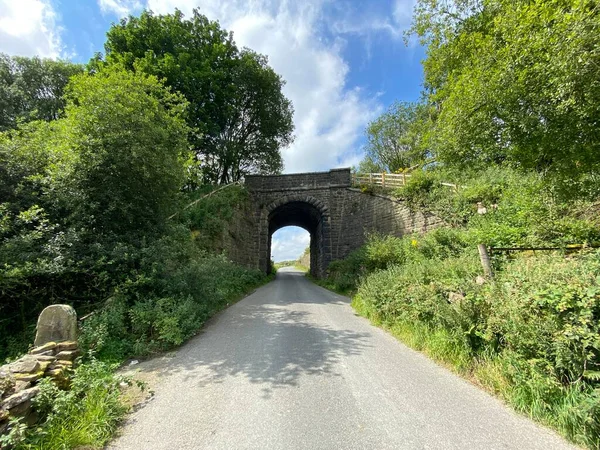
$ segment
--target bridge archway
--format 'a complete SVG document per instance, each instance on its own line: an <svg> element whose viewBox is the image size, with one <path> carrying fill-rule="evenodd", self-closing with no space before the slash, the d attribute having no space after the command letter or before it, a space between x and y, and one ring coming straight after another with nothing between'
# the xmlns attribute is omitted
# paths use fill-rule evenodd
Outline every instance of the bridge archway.
<svg viewBox="0 0 600 450"><path fill-rule="evenodd" d="M298 195L289 195L281 198L267 206L261 221L261 234L266 241L266 261L261 261L261 269L270 271L271 244L273 233L286 226L297 226L306 230L310 235L310 251L311 255L310 268L311 274L316 277L322 277L326 268L331 260L330 231L330 221L328 209L321 201L313 197Z"/></svg>

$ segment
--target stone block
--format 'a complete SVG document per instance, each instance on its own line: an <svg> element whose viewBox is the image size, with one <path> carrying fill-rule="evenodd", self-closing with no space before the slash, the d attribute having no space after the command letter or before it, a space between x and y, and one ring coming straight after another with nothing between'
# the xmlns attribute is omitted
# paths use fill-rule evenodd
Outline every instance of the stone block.
<svg viewBox="0 0 600 450"><path fill-rule="evenodd" d="M78 345L77 341L64 341L66 342L61 342L57 344L56 351L59 352L76 350L78 349Z"/></svg>
<svg viewBox="0 0 600 450"><path fill-rule="evenodd" d="M60 361L72 361L79 355L79 351L77 350L72 350L68 351L63 351L59 353L56 355L56 359Z"/></svg>
<svg viewBox="0 0 600 450"><path fill-rule="evenodd" d="M33 387L22 391L12 395L0 403L0 408L6 410L10 411L22 404L30 400L38 394L40 390L39 387Z"/></svg>
<svg viewBox="0 0 600 450"><path fill-rule="evenodd" d="M34 355L35 358L40 362L44 362L48 361L52 362L56 360L56 356L46 355Z"/></svg>
<svg viewBox="0 0 600 450"><path fill-rule="evenodd" d="M50 355L54 354L54 351L57 345L56 342L50 341L52 342L47 342L42 345L34 347L29 353L32 355Z"/></svg>
<svg viewBox="0 0 600 450"><path fill-rule="evenodd" d="M14 392L15 384L16 382L13 375L6 369L2 368L0 371L0 398L6 397Z"/></svg>
<svg viewBox="0 0 600 450"><path fill-rule="evenodd" d="M10 416L18 416L22 417L27 415L31 410L32 405L31 400L27 400L23 402L18 404L12 408L11 407L8 411Z"/></svg>
<svg viewBox="0 0 600 450"><path fill-rule="evenodd" d="M51 361L40 361L40 370L41 372L45 372L48 368L53 362Z"/></svg>
<svg viewBox="0 0 600 450"><path fill-rule="evenodd" d="M14 389L14 393L17 393L24 390L29 389L31 386L31 382L19 380L16 380L15 383Z"/></svg>
<svg viewBox="0 0 600 450"><path fill-rule="evenodd" d="M77 337L77 316L75 311L70 305L51 305L43 310L38 319L34 344L35 348L50 342L76 341Z"/></svg>
<svg viewBox="0 0 600 450"><path fill-rule="evenodd" d="M15 380L19 381L28 382L34 382L43 377L44 375L44 371L40 370L40 371L32 373L17 373L13 376L15 376Z"/></svg>
<svg viewBox="0 0 600 450"><path fill-rule="evenodd" d="M12 363L8 367L9 371L13 373L23 373L25 374L38 372L40 369L40 365L39 361L35 358L29 355L27 355Z"/></svg>

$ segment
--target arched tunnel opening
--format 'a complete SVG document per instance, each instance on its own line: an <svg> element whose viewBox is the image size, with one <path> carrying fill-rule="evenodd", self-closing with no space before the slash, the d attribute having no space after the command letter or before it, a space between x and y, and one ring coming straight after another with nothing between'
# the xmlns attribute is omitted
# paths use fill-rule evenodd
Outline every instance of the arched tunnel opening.
<svg viewBox="0 0 600 450"><path fill-rule="evenodd" d="M275 232L284 227L289 226L295 226L305 229L310 235L310 274L316 277L322 276L323 270L326 263L325 252L325 231L326 227L325 218L319 209L310 203L299 201L292 201L276 207L268 216L268 255L271 255L272 237Z"/></svg>

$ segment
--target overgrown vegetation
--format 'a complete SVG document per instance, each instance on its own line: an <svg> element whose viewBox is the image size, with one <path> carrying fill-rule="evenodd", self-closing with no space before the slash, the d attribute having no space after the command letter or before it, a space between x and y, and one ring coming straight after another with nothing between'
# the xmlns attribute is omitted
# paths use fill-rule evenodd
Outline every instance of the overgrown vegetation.
<svg viewBox="0 0 600 450"><path fill-rule="evenodd" d="M82 66L25 58L0 57L0 101L7 106L0 121L0 256L0 359L12 358L26 351L33 338L35 320L44 307L53 303L70 303L85 320L81 324L80 344L85 353L72 377L70 390L64 390L44 381L35 407L41 417L36 429L15 423L4 441L20 448L49 448L103 447L125 411L119 400L120 381L113 371L126 358L147 356L175 347L194 335L209 317L269 278L263 273L235 265L223 255L222 235L236 208L243 206L248 194L238 185L221 188L203 181L227 181L252 171L278 171L281 166L280 148L291 140L291 104L281 93L282 80L268 66L265 58L248 50L239 52L231 37L215 23L194 12L193 32L223 43L216 67L202 65L214 60L206 52L214 50L212 41L184 42L189 51L199 56L192 61L202 66L202 78L194 80L195 95L168 87L184 75L170 72L166 83L148 66L120 60L115 36L133 35L150 21L156 33L173 34L191 25L179 14L157 17L145 12L140 23L133 19L113 27L106 62L95 58L84 71ZM221 148L219 139L228 140L226 123L237 129L235 119L245 107L244 117L253 117L251 138L270 154L246 152L243 141L232 148ZM200 94L227 102L235 97L235 107L199 113ZM205 159L194 146L199 135L226 153ZM283 117L283 129L273 122L264 127L256 126L265 116L276 101ZM244 78L237 92L222 93L220 81L228 85L237 77Z"/></svg>
<svg viewBox="0 0 600 450"><path fill-rule="evenodd" d="M589 249L571 253L524 252L511 256L500 254L492 256L496 277L481 284L476 279L483 274L476 245L483 242L489 246L565 246L576 243L589 246L600 241L600 225L595 212L599 203L580 197L566 200L537 174L495 166L481 173L464 173L451 181L463 186L456 191L439 183L443 179L447 181L452 172L441 168L424 171L411 178L407 186L394 193L414 208L431 210L454 226L436 229L426 234L401 237L371 235L366 245L345 259L331 264L325 286L354 295L353 305L360 313L388 329L409 345L430 355L499 395L518 410L557 429L576 443L592 448L600 448L600 344L600 276L600 251Z"/></svg>
<svg viewBox="0 0 600 450"><path fill-rule="evenodd" d="M600 10L596 1L418 0L411 30L426 46L424 95L418 104L398 103L368 127L367 155L359 170L412 172L408 184L392 193L414 210L427 210L442 218L449 227L405 238L370 236L366 245L344 260L330 264L326 286L354 294L353 305L362 314L385 327L409 345L424 352L501 396L518 410L554 428L579 445L600 449L600 251L591 249L600 243L600 171L598 145L600 59L596 37L600 29ZM484 280L476 244L492 247L549 247L562 249L554 252L493 253L494 279ZM572 244L581 246L577 253L567 251Z"/></svg>
<svg viewBox="0 0 600 450"><path fill-rule="evenodd" d="M69 391L60 389L51 381L47 379L40 381L40 393L33 401L41 420L41 426L35 429L29 429L19 422L14 423L10 434L4 437L4 444L14 445L18 449L45 449L52 450L87 447L100 448L111 438L119 422L126 411L120 400L120 383L129 383L130 381L114 375L115 366L92 359L74 370Z"/></svg>

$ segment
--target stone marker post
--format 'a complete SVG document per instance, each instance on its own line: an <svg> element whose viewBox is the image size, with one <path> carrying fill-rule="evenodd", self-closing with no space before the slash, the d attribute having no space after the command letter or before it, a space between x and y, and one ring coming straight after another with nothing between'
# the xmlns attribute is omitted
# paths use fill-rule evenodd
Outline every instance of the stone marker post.
<svg viewBox="0 0 600 450"><path fill-rule="evenodd" d="M77 341L77 316L75 311L71 306L67 305L58 304L46 307L39 316L37 324L34 346L38 347L50 342Z"/></svg>

